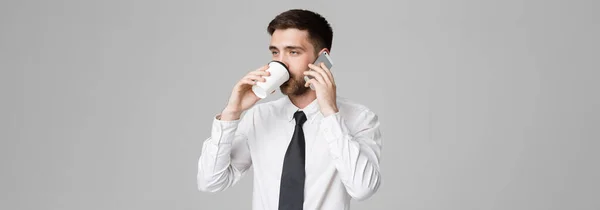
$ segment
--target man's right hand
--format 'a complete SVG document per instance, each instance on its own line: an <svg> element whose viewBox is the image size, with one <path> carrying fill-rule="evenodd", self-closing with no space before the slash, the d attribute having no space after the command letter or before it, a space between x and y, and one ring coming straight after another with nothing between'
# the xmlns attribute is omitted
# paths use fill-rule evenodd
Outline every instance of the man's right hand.
<svg viewBox="0 0 600 210"><path fill-rule="evenodd" d="M256 82L264 82L266 81L264 77L270 75L270 72L266 71L269 66L265 65L254 71L250 72L241 79L234 87L225 109L222 111L220 119L226 121L236 120L240 118L241 114L252 106L261 99L252 92L252 86L256 84Z"/></svg>

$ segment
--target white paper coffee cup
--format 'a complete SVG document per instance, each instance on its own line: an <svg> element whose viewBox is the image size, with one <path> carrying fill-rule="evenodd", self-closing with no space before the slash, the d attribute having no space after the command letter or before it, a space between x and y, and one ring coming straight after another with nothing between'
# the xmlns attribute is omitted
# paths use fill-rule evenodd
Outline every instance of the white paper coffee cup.
<svg viewBox="0 0 600 210"><path fill-rule="evenodd" d="M257 84L253 85L252 90L258 98L265 98L269 95L273 93L273 91L280 87L282 84L289 80L290 76L287 66L281 62L277 61L272 61L268 64L269 68L265 71L270 71L270 76L264 77L266 81L264 82L257 82Z"/></svg>

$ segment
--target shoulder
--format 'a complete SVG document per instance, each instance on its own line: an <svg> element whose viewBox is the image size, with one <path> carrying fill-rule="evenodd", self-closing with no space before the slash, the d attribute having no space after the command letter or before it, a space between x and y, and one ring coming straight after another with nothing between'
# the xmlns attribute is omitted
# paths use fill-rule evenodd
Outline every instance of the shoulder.
<svg viewBox="0 0 600 210"><path fill-rule="evenodd" d="M355 115L360 114L366 112L372 112L370 108L363 104L347 98L339 96L336 96L336 101L339 111L343 113L344 114L351 115Z"/></svg>
<svg viewBox="0 0 600 210"><path fill-rule="evenodd" d="M350 122L359 123L366 120L368 121L377 120L377 115L375 112L365 105L347 98L338 96L336 100L339 112L340 115L346 120Z"/></svg>

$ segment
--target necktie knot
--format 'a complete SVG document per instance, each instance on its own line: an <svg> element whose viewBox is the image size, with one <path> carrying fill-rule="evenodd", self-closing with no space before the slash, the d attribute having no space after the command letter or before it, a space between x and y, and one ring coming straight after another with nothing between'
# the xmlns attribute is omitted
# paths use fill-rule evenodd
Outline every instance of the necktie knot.
<svg viewBox="0 0 600 210"><path fill-rule="evenodd" d="M294 113L294 118L296 122L296 125L302 126L304 123L305 121L306 123L307 118L304 112L302 111L298 111Z"/></svg>

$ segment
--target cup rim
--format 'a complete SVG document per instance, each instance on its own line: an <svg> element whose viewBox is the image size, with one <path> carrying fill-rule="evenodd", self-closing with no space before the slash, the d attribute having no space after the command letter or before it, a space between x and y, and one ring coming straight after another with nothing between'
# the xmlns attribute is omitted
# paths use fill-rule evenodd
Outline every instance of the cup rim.
<svg viewBox="0 0 600 210"><path fill-rule="evenodd" d="M280 64L285 68L289 75L289 73L290 73L288 68L287 65L282 62L275 60L273 60L268 63L270 63L275 62Z"/></svg>

